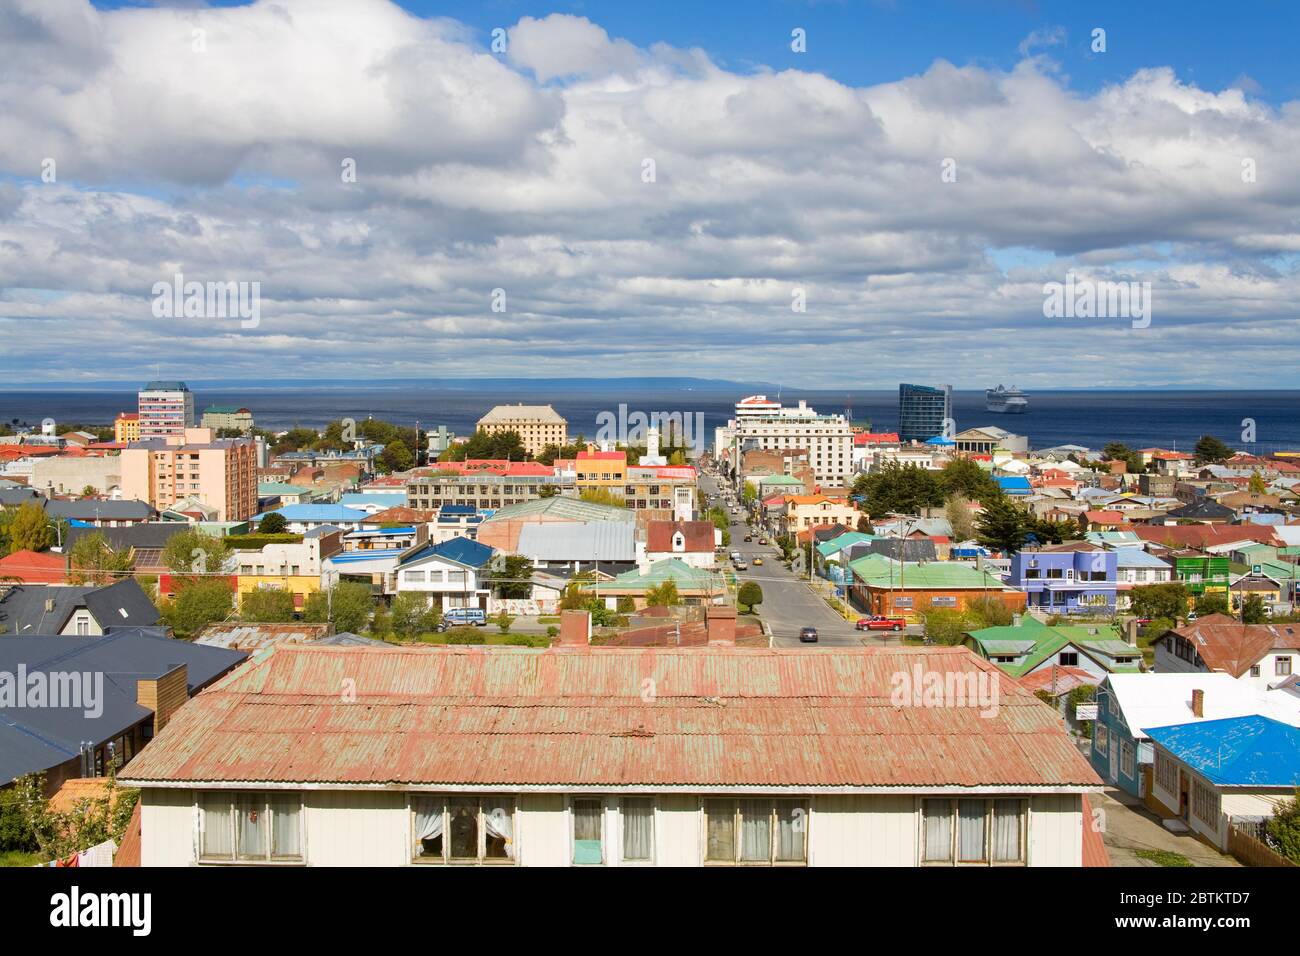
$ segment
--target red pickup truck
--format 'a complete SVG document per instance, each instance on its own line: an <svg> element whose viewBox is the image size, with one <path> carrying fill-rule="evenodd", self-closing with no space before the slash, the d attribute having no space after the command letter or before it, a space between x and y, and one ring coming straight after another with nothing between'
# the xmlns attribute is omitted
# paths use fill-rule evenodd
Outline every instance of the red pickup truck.
<svg viewBox="0 0 1300 956"><path fill-rule="evenodd" d="M858 630L882 630L901 631L907 626L904 618L899 617L891 618L879 615L859 619L854 626Z"/></svg>

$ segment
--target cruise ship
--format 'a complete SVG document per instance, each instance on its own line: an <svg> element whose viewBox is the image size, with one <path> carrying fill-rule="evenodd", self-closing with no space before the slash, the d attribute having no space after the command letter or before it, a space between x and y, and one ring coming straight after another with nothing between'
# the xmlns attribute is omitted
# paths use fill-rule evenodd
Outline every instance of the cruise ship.
<svg viewBox="0 0 1300 956"><path fill-rule="evenodd" d="M1026 413L1028 404L1027 399L1023 392L1013 386L1008 388L1000 384L995 388L986 390L986 409L990 412L1013 414Z"/></svg>

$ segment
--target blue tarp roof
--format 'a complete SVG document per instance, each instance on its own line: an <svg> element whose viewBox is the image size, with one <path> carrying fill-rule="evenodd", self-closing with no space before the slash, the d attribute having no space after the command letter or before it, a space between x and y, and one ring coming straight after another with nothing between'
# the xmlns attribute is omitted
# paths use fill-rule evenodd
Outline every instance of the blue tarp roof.
<svg viewBox="0 0 1300 956"><path fill-rule="evenodd" d="M288 506L255 516L252 520L259 521L269 513L278 513L288 521L360 522L370 517L365 511L346 507L338 504L299 504Z"/></svg>
<svg viewBox="0 0 1300 956"><path fill-rule="evenodd" d="M1300 730L1268 717L1255 715L1145 729L1148 736L1178 759L1214 783L1226 786L1263 786L1292 787L1300 784Z"/></svg>

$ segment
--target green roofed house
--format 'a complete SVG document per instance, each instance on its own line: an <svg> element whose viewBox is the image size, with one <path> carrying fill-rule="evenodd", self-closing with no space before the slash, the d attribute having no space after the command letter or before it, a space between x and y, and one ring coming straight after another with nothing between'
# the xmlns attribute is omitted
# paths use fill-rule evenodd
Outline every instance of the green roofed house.
<svg viewBox="0 0 1300 956"><path fill-rule="evenodd" d="M320 494L314 489L282 482L258 482L258 499L277 498L282 506L313 503Z"/></svg>
<svg viewBox="0 0 1300 956"><path fill-rule="evenodd" d="M898 561L881 554L869 554L850 562L849 584L855 605L874 614L903 617L910 622L919 621L926 612L941 609L963 611L973 602L990 598L1001 602L1012 612L1022 612L1026 604L1026 593L1010 587L998 576L966 562L954 561Z"/></svg>
<svg viewBox="0 0 1300 956"><path fill-rule="evenodd" d="M632 596L637 608L646 607L646 593L669 580L673 580L683 604L704 604L721 603L726 594L725 580L719 573L693 567L675 557L655 562L643 570L637 569L620 574L610 581L592 584L593 593L604 600L609 609L616 609L618 597Z"/></svg>
<svg viewBox="0 0 1300 956"><path fill-rule="evenodd" d="M854 531L850 531L816 544L817 555L816 568L820 575L842 585L851 572L843 564L843 552L857 544L870 542L876 539L876 535Z"/></svg>
<svg viewBox="0 0 1300 956"><path fill-rule="evenodd" d="M1018 679L1054 667L1079 669L1099 681L1111 673L1137 673L1141 672L1142 650L1120 639L1109 625L1070 625L1048 626L1030 615L1010 626L992 627L968 632L963 642L976 653L995 664L1010 676Z"/></svg>

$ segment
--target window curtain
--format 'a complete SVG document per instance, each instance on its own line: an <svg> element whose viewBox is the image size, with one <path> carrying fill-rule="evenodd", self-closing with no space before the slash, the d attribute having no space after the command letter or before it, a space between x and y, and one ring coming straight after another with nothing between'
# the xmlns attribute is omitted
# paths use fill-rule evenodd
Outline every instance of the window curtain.
<svg viewBox="0 0 1300 956"><path fill-rule="evenodd" d="M202 837L201 856L230 859L233 855L231 801L229 794L205 794L202 803Z"/></svg>
<svg viewBox="0 0 1300 956"><path fill-rule="evenodd" d="M489 799L484 802L483 808L485 833L489 836L485 857L501 859L501 854L495 850L494 842L498 840L503 842L504 858L515 860L515 852L513 844L513 803L497 799Z"/></svg>
<svg viewBox="0 0 1300 956"><path fill-rule="evenodd" d="M653 801L648 798L628 798L623 800L622 810L623 844L623 859L630 861L648 861L652 859L653 837Z"/></svg>
<svg viewBox="0 0 1300 956"><path fill-rule="evenodd" d="M992 850L994 862L1013 862L1022 860L1021 836L1022 830L1022 820L1021 801L1013 799L1000 799L994 801L993 809Z"/></svg>
<svg viewBox="0 0 1300 956"><path fill-rule="evenodd" d="M925 800L923 808L925 829L925 860L929 862L952 861L952 805L946 800Z"/></svg>
<svg viewBox="0 0 1300 956"><path fill-rule="evenodd" d="M799 803L780 801L776 805L776 860L784 862L791 861L801 861L806 858L804 836L807 820L806 812Z"/></svg>
<svg viewBox="0 0 1300 956"><path fill-rule="evenodd" d="M265 859L267 855L267 824L265 803L262 795L240 794L235 797L235 808L238 815L237 820L238 854L241 859Z"/></svg>
<svg viewBox="0 0 1300 956"><path fill-rule="evenodd" d="M771 857L770 848L770 804L763 800L741 800L741 859L745 861L769 861Z"/></svg>
<svg viewBox="0 0 1300 956"><path fill-rule="evenodd" d="M713 861L735 862L735 841L734 837L735 815L735 804L728 800L709 800L706 804L707 828L707 844L706 859Z"/></svg>
<svg viewBox="0 0 1300 956"><path fill-rule="evenodd" d="M578 864L599 864L603 862L602 843L602 819L603 809L600 800L575 800L572 805L574 836L573 863Z"/></svg>
<svg viewBox="0 0 1300 956"><path fill-rule="evenodd" d="M279 858L292 858L301 856L300 832L300 801L297 795L285 794L271 796L270 801L272 816L271 824L272 856Z"/></svg>
<svg viewBox="0 0 1300 956"><path fill-rule="evenodd" d="M986 803L982 800L959 800L958 805L958 859L961 862L985 860Z"/></svg>

